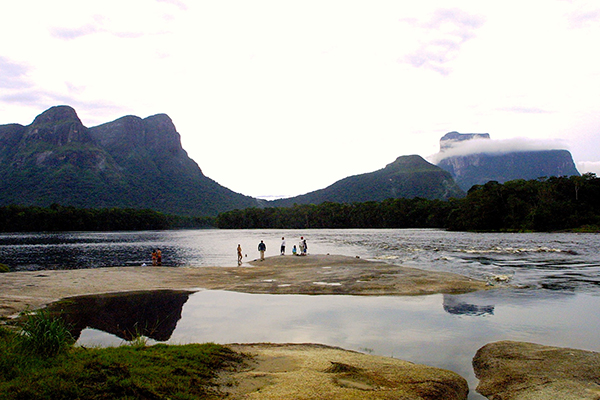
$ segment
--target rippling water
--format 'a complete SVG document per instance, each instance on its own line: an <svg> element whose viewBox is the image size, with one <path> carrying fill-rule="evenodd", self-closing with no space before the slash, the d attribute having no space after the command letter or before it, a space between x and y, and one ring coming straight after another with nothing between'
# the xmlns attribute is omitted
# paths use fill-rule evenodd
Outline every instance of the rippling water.
<svg viewBox="0 0 600 400"><path fill-rule="evenodd" d="M552 233L466 233L417 229L411 230L184 230L175 231L30 233L0 234L0 261L21 270L87 268L150 264L151 249L160 248L163 254L163 264L171 266L236 266L236 244L241 244L248 261L258 257L257 244L262 239L267 245L267 256L278 254L281 236L285 236L289 253L301 235L307 238L310 252L317 253L343 254L425 269L454 272L484 280L499 275L508 275L513 283L529 287L557 290L595 292L600 291L600 236L596 234Z"/></svg>
<svg viewBox="0 0 600 400"><path fill-rule="evenodd" d="M248 262L258 257L257 244L263 239L267 245L267 256L278 255L282 235L286 237L288 254L301 235L308 239L309 253L342 254L424 269L453 272L493 282L494 276L508 276L513 287L497 283L498 289L460 295L438 295L407 297L385 296L330 296L262 295L203 290L189 296L179 311L181 317L170 336L169 343L206 342L313 342L402 359L452 370L467 378L471 389L469 399L484 399L474 391L477 384L470 362L478 348L495 340L528 341L548 345L600 351L600 236L595 234L551 233L501 234L448 232L437 230L189 230L185 231L36 234L0 234L0 261L22 270L105 267L149 263L152 249L162 248L164 264L172 266L236 266L236 244L241 244ZM124 340L100 330L87 328L81 332L79 344L121 344ZM122 311L121 315L137 315L136 310Z"/></svg>

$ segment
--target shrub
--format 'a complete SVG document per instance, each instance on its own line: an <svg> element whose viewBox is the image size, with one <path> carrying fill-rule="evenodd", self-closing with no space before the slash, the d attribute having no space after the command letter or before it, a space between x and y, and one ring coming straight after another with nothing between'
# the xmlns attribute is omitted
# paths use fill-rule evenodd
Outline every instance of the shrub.
<svg viewBox="0 0 600 400"><path fill-rule="evenodd" d="M22 326L21 343L25 350L43 356L54 356L70 348L75 341L73 337L62 319L53 316L46 310L38 310L40 311L26 313L26 319Z"/></svg>
<svg viewBox="0 0 600 400"><path fill-rule="evenodd" d="M0 273L4 273L12 271L11 270L11 269L8 265L0 263Z"/></svg>

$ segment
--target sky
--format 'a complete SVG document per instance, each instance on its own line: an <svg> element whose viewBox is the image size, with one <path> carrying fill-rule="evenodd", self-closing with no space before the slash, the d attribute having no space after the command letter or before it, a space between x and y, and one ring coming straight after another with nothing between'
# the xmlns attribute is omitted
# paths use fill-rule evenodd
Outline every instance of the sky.
<svg viewBox="0 0 600 400"><path fill-rule="evenodd" d="M4 3L0 17L0 124L17 123L28 126L38 114L55 105L73 106L85 126L92 127L128 115L144 117L165 112L171 117L189 156L197 162L205 175L237 193L266 198L298 195L326 187L339 179L383 168L400 156L416 154L435 161L440 139L446 132L489 133L493 144L570 150L580 172L600 172L600 2L580 0L434 1L273 0L101 0L24 0Z"/></svg>

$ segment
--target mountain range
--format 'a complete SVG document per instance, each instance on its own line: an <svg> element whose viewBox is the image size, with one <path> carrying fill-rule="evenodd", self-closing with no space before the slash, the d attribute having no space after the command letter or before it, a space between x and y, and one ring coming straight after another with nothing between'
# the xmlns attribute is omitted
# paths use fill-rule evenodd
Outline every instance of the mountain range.
<svg viewBox="0 0 600 400"><path fill-rule="evenodd" d="M83 208L145 208L179 215L212 216L227 210L255 207L289 206L295 204L316 204L328 201L346 203L384 200L388 198L405 198L448 199L452 197L463 197L470 184L466 178L478 171L482 159L447 159L437 167L417 155L401 156L380 170L345 178L325 188L299 196L267 202L234 192L205 176L196 162L190 158L182 147L180 136L168 115L160 114L144 118L128 116L90 128L83 125L74 109L68 106L57 106L44 111L29 125L12 124L0 125L0 206L13 204L24 205L48 206L55 203ZM489 170L471 181L497 178L498 171L492 173L494 168L505 169L505 164L496 167L491 162ZM522 154L518 157L530 158L534 164L543 164L532 155ZM454 131L452 140L469 140ZM548 165L556 167L557 159L550 157ZM545 175L551 175L558 169L550 167ZM524 170L521 164L516 170ZM462 188L456 182L462 182Z"/></svg>
<svg viewBox="0 0 600 400"><path fill-rule="evenodd" d="M85 208L104 208L119 207L146 208L182 215L215 215L219 212L231 209L259 206L262 201L229 190L204 175L199 167L182 148L179 134L170 118L164 114L155 115L144 119L130 115L92 128L84 127L74 109L68 106L57 106L49 109L35 118L32 124L24 126L18 124L0 125L0 206L9 204L47 206L54 203Z"/></svg>

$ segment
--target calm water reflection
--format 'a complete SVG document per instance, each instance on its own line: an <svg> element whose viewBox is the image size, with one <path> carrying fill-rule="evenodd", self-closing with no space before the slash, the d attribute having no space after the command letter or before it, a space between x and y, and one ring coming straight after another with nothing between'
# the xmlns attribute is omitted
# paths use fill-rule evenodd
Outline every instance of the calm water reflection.
<svg viewBox="0 0 600 400"><path fill-rule="evenodd" d="M472 393L477 383L470 361L477 350L487 343L499 340L514 340L600 351L600 315L600 297L583 294L573 294L545 291L499 289L463 295L438 295L411 297L310 296L296 295L262 295L217 291L201 291L191 295L185 304L179 321L168 342L175 344L212 341L219 343L252 342L268 342L321 343L415 362L453 370L468 379ZM82 332L79 343L86 345L118 345L124 342L117 337L91 328ZM483 398L473 392L470 399Z"/></svg>
<svg viewBox="0 0 600 400"><path fill-rule="evenodd" d="M470 361L479 347L496 340L514 340L600 351L600 236L595 234L554 233L550 234L482 234L410 229L406 230L208 230L145 232L81 232L50 234L0 234L0 261L20 269L94 268L149 263L151 249L162 248L164 264L174 266L236 266L236 245L240 243L249 261L257 257L256 245L263 239L267 245L267 256L277 255L281 237L285 236L290 248L300 236L308 237L309 253L340 254L385 261L393 264L437 271L449 271L484 280L496 274L508 275L519 290L501 289L458 296L381 297L256 295L215 291L201 291L173 303L175 311L166 312L171 317L164 330L155 338L173 343L204 342L314 342L403 359L453 370L469 380L472 399L482 399L474 391L476 384ZM120 345L127 336L121 332L153 325L162 311L152 311L151 304L163 304L156 299L149 301L138 299L107 305L109 312L87 305L99 317L94 320L82 313L80 325L97 328L82 330L79 341L83 344ZM118 328L103 326L105 321L117 321ZM132 322L122 320L127 316L145 316Z"/></svg>

